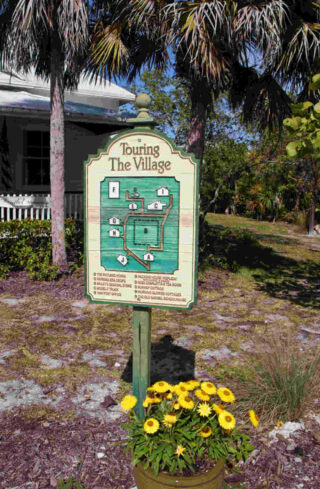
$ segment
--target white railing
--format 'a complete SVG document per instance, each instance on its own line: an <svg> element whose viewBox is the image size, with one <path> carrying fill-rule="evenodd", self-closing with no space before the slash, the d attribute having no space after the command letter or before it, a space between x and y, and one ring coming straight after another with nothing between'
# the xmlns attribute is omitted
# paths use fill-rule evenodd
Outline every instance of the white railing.
<svg viewBox="0 0 320 489"><path fill-rule="evenodd" d="M51 199L50 194L0 194L0 221L9 221L15 219L20 220L28 218L33 219L40 219L42 220L51 218ZM83 208L82 201L83 197L82 193L65 193L65 217L70 217L81 220L83 219Z"/></svg>

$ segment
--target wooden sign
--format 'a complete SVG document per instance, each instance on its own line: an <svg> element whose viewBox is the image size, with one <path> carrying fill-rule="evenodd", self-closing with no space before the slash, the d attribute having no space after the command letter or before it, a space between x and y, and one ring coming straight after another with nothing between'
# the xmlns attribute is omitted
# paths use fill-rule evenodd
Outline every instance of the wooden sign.
<svg viewBox="0 0 320 489"><path fill-rule="evenodd" d="M174 146L171 140L161 134L150 129L139 128L119 133L95 156L91 156L85 164L85 256L86 294L92 302L118 303L128 305L149 307L190 308L196 301L198 222L198 165L195 159Z"/></svg>

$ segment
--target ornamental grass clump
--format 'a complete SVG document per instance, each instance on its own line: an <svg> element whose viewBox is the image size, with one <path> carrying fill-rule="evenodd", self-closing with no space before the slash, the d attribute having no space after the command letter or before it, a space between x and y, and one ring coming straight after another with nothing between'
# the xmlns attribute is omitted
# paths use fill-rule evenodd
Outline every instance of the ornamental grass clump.
<svg viewBox="0 0 320 489"><path fill-rule="evenodd" d="M320 360L320 346L313 343L314 337L303 344L294 331L283 331L283 332L255 338L255 352L251 355L252 367L252 374L242 382L242 407L246 410L254 399L256 407L263 416L264 420L273 424L280 420L285 421L296 421L309 411L313 409L315 400L319 398L320 392L319 376Z"/></svg>
<svg viewBox="0 0 320 489"><path fill-rule="evenodd" d="M125 396L121 403L122 408L129 413L129 421L123 426L129 433L127 448L132 454L133 466L142 463L144 468L151 468L156 475L160 472L167 472L173 475L194 472L200 467L211 468L217 460L222 458L232 462L237 462L246 459L253 448L249 436L237 429L236 410L236 400L232 391L225 387L218 388L211 382L199 382L195 380L190 380L176 385L171 385L164 381L160 381L149 387L143 405L145 409L145 416L143 420L138 418L133 410L137 400L133 395ZM259 425L258 416L252 411L248 420L255 426Z"/></svg>

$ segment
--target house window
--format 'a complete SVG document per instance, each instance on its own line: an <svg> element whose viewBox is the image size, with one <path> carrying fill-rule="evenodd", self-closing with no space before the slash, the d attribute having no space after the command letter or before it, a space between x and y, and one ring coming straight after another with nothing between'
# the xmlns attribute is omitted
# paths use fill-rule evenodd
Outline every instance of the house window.
<svg viewBox="0 0 320 489"><path fill-rule="evenodd" d="M24 134L23 157L24 181L24 185L31 186L46 186L50 185L50 139L48 131L43 131L36 130L32 131L25 131Z"/></svg>

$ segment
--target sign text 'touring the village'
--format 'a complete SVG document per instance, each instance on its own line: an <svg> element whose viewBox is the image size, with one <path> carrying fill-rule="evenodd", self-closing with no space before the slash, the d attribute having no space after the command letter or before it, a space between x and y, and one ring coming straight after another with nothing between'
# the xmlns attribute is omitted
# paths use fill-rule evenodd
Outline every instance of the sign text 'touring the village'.
<svg viewBox="0 0 320 489"><path fill-rule="evenodd" d="M112 139L107 146L85 163L86 225L86 293L92 301L157 307L190 308L196 299L197 229L198 211L198 163L189 155L176 148L170 140L163 135L152 130L144 129L135 129L121 133Z"/></svg>
<svg viewBox="0 0 320 489"><path fill-rule="evenodd" d="M131 171L132 165L136 171L155 171L160 174L170 170L171 168L171 161L159 160L160 154L160 145L148 146L146 144L137 146L130 146L125 142L120 144L122 151L122 156L130 156L132 157L131 161L121 158L121 156L112 156L108 158L111 163L111 171L122 172L127 171Z"/></svg>

